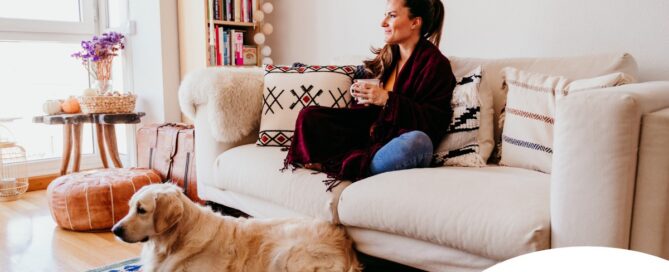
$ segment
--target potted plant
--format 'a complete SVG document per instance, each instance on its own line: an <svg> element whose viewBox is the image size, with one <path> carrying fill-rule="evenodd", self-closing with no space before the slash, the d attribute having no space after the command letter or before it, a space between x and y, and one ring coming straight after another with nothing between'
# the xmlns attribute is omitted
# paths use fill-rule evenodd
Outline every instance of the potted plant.
<svg viewBox="0 0 669 272"><path fill-rule="evenodd" d="M82 112L87 113L119 113L132 112L134 108L136 97L131 93L122 94L118 92L112 92L110 84L113 58L118 56L119 51L125 49L125 38L122 34L115 32L104 33L100 36L95 36L90 40L85 40L81 42L82 50L73 54L71 56L81 60L88 73L90 78L95 80L95 91L86 91L78 100L81 105Z"/></svg>

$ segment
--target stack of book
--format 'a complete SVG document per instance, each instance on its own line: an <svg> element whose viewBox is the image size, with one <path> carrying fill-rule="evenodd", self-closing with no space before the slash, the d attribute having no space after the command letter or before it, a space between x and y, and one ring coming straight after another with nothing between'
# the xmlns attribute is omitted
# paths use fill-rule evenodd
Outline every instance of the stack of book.
<svg viewBox="0 0 669 272"><path fill-rule="evenodd" d="M212 0L213 8L207 10L213 10L213 19L218 20L240 22L254 22L253 15L255 8L253 7L257 7L257 0Z"/></svg>
<svg viewBox="0 0 669 272"><path fill-rule="evenodd" d="M216 65L257 65L257 46L244 45L244 39L245 31L242 30L226 28L222 26L216 26L215 29L216 41L215 45L216 61Z"/></svg>

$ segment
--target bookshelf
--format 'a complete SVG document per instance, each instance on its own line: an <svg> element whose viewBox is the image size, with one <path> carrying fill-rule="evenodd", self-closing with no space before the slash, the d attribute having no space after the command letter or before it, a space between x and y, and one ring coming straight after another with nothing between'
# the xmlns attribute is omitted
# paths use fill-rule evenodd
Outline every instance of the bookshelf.
<svg viewBox="0 0 669 272"><path fill-rule="evenodd" d="M262 62L261 46L256 45L253 39L254 35L259 32L259 23L255 22L241 22L221 20L210 20L209 13L209 0L178 0L177 3L178 28L179 34L180 70L181 78L192 71L215 65L210 63L210 52L209 45L210 25L227 29L233 29L244 33L244 45L256 46L256 66L260 66ZM257 5L262 6L263 0L257 0ZM254 10L259 9L256 6Z"/></svg>
<svg viewBox="0 0 669 272"><path fill-rule="evenodd" d="M209 62L209 25L228 27L241 30L245 30L247 34L244 38L245 44L254 45L253 36L260 31L258 23L239 22L220 20L209 20L208 4L209 0L177 0L177 7L179 42L180 78L183 79L188 73L211 66ZM260 66L262 62L261 48L256 45L257 61L256 65ZM192 124L193 120L188 119L185 115L182 114L182 122ZM264 0L257 0L258 7L263 4Z"/></svg>

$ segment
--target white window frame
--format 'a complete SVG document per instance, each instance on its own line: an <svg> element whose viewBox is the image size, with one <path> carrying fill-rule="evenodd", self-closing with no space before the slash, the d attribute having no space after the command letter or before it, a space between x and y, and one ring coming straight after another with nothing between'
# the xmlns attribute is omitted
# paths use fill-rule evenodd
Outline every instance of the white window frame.
<svg viewBox="0 0 669 272"><path fill-rule="evenodd" d="M121 28L108 28L108 17L107 0L80 0L80 22L71 22L25 19L0 18L0 40L11 41L33 41L56 42L77 42L90 39L94 35L109 31L117 31L127 36L134 33L134 23L126 21ZM26 167L31 177L51 175L59 172L62 158L31 160L26 163ZM93 144L93 154L82 154L80 169L102 168L102 163L100 156L100 151L97 144ZM125 166L132 162L128 158L133 158L135 153L134 125L129 125L126 133L127 145L126 155L121 155L121 159ZM124 50L124 78L125 84L124 89L132 89L130 46ZM120 2L127 8L122 10L124 17L128 18L128 0ZM93 134L93 139L95 143L97 135ZM72 167L72 157L68 167Z"/></svg>
<svg viewBox="0 0 669 272"><path fill-rule="evenodd" d="M120 8L122 23L117 27L110 27L107 8L108 6L108 0L98 0L98 4L104 8L99 9L99 23L100 32L107 32L112 31L121 33L126 36L126 46L123 52L123 68L124 90L134 90L132 59L132 47L129 46L130 40L130 36L136 33L135 21L129 20L129 0L124 0L120 2L121 6ZM132 165L136 165L136 124L127 124L125 132L126 144L126 149L124 154L120 154L120 158L124 166Z"/></svg>
<svg viewBox="0 0 669 272"><path fill-rule="evenodd" d="M0 18L0 39L7 40L29 40L52 41L70 41L80 39L83 37L88 37L96 33L98 24L98 3L96 0L80 0L80 22L71 22L27 19ZM103 5L99 7L106 9Z"/></svg>

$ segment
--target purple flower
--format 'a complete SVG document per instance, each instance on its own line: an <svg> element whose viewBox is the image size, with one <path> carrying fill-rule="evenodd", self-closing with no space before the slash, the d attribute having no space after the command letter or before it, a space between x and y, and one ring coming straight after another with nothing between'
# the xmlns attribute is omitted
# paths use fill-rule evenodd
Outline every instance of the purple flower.
<svg viewBox="0 0 669 272"><path fill-rule="evenodd" d="M125 48L124 41L125 43L125 38L122 34L115 32L107 32L109 33L104 33L100 36L93 36L92 40L88 41L82 41L81 44L82 50L71 55L72 57L80 59L85 63L88 62L96 62L106 58L113 57L118 55L117 51L121 50Z"/></svg>

